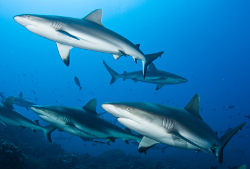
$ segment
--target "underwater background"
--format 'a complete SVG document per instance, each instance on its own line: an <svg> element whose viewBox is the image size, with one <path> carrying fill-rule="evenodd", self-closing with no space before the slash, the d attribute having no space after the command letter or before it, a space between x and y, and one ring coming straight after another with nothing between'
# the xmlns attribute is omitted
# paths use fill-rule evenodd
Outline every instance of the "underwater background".
<svg viewBox="0 0 250 169"><path fill-rule="evenodd" d="M202 118L221 136L229 127L234 127L245 120L248 124L229 142L224 151L224 164L220 166L213 155L174 148L163 145L150 150L145 154L137 153L137 144L125 144L121 139L109 145L84 142L78 137L57 131L52 134L53 144L47 143L40 132L34 133L28 129L22 129L0 125L0 163L1 169L9 168L8 157L3 151L9 146L16 154L14 159L20 158L20 163L16 162L11 168L131 168L209 168L217 166L226 168L246 164L250 166L249 106L250 102L250 21L250 1L223 0L219 1L211 0L198 1L170 0L128 0L124 1L110 0L73 0L69 1L63 0L10 0L6 1L2 0L0 4L1 55L0 68L0 92L7 96L17 96L22 91L23 97L41 105L62 105L76 107L82 107L92 98L96 98L98 102L97 113L105 112L100 105L107 101L132 101L151 102L183 108L195 93L199 93L201 100L200 109ZM137 71L141 71L141 63L135 64L131 57L122 57L116 61L111 54L107 54L75 48L71 52L71 62L69 67L65 66L60 57L55 43L31 33L14 21L14 15L29 13L38 14L68 16L78 18L82 18L92 11L99 8L103 9L103 25L127 38L134 43L141 43L141 50L145 53L153 53L163 50L164 54L154 62L157 68L174 73L188 79L187 83L175 85L166 85L156 92L154 84L119 80L110 86L111 77L103 65L103 60L119 73ZM33 120L39 119L34 113L23 108L15 107L16 111ZM110 114L106 113L102 117L115 124L120 125ZM76 75L79 79L83 90L77 87L74 81Z"/></svg>

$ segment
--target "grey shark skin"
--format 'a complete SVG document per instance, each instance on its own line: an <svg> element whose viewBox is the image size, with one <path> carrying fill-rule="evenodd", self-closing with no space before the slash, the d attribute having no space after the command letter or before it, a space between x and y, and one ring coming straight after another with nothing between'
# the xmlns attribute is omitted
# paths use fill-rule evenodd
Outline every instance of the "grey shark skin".
<svg viewBox="0 0 250 169"><path fill-rule="evenodd" d="M114 58L117 59L121 56L125 56L127 55L132 56L135 61L142 60L143 66L143 70L144 76L146 72L147 67L152 61L161 56L163 52L152 54L144 55L142 51L139 49L139 45L135 45L127 39L116 33L104 27L101 21L102 17L102 9L97 9L89 14L85 17L81 19L72 18L68 17L47 15L34 15L28 14L22 15L18 15L14 17L15 21L27 28L30 31L36 34L56 42L61 57L65 64L69 66L69 53L72 48L75 47L107 53L113 54Z"/></svg>
<svg viewBox="0 0 250 169"><path fill-rule="evenodd" d="M110 84L113 84L118 78L122 78L123 80L130 79L136 82L139 81L150 83L157 84L156 89L157 90L158 90L162 87L167 84L178 84L187 82L187 79L184 78L175 74L163 71L157 69L153 63L150 64L149 67L147 74L148 75L144 78L142 73L140 71L132 72L129 73L125 71L124 73L120 74L119 74L112 69L107 65L105 61L102 62L112 77Z"/></svg>
<svg viewBox="0 0 250 169"><path fill-rule="evenodd" d="M197 151L201 150L215 155L221 164L223 160L223 150L225 146L232 137L240 129L246 124L243 123L235 128L227 131L220 139L216 134L201 118L199 111L199 96L195 95L192 99L187 105L184 109L175 108L157 104L149 103L106 103L102 105L104 109L116 117L120 123L144 136L138 148L140 152L149 148L158 143L164 143L172 146L181 148L197 150Z"/></svg>
<svg viewBox="0 0 250 169"><path fill-rule="evenodd" d="M38 130L43 131L45 136L47 140L47 141L52 142L51 138L51 134L55 128L54 127L50 125L46 127L43 127L30 120L18 113L2 104L0 104L0 123L2 123L4 125L8 125L33 129L31 130L36 131Z"/></svg>
<svg viewBox="0 0 250 169"><path fill-rule="evenodd" d="M50 123L55 126L60 130L70 133L74 135L79 136L85 140L93 141L97 139L106 139L108 143L110 141L114 141L114 139L119 138L127 142L129 140L135 140L140 143L141 138L118 127L114 125L99 117L96 111L96 100L92 99L81 109L72 108L68 107L60 106L43 106L35 105L30 108L35 112L44 120Z"/></svg>

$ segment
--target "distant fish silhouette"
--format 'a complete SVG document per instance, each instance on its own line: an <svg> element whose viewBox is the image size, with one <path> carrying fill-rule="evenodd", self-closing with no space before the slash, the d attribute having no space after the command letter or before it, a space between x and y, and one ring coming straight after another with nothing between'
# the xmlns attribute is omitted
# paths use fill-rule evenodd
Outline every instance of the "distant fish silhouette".
<svg viewBox="0 0 250 169"><path fill-rule="evenodd" d="M82 88L79 80L77 76L75 76L74 78L75 84L79 87L80 91Z"/></svg>
<svg viewBox="0 0 250 169"><path fill-rule="evenodd" d="M250 115L245 115L244 117L248 119L250 119Z"/></svg>
<svg viewBox="0 0 250 169"><path fill-rule="evenodd" d="M228 109L234 109L236 107L234 105L230 105L229 104Z"/></svg>

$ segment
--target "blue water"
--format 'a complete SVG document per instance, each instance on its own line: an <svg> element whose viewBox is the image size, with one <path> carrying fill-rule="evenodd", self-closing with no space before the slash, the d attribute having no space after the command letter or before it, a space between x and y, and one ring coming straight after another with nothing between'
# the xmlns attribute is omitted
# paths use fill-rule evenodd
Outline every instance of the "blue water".
<svg viewBox="0 0 250 169"><path fill-rule="evenodd" d="M105 0L82 1L76 0L68 1L50 0L11 0L9 1L0 1L0 28L1 38L0 42L1 50L0 73L0 91L9 96L17 96L21 90L26 98L32 100L41 105L60 105L81 107L92 98L97 98L98 103L97 112L103 112L100 106L104 101L146 101L180 107L184 107L195 93L199 93L201 98L200 108L203 119L215 130L221 135L229 128L235 126L244 121L249 122L245 115L249 115L250 93L250 72L249 68L250 58L250 1L244 0L240 1L228 0L217 1L213 0L198 1L194 0L187 1L181 0L170 1L160 0L156 1L150 0L127 1ZM68 16L82 18L98 7L103 9L103 22L104 26L122 35L134 43L141 43L141 50L145 53L152 53L164 50L163 56L154 62L158 68L167 71L180 75L188 79L188 83L166 86L155 92L155 85L145 83L119 80L112 85L108 84L111 78L102 63L103 59L113 68L119 72L128 71L128 72L142 70L141 62L135 64L131 57L121 57L117 62L112 55L74 48L71 52L70 66L66 67L61 60L55 43L32 33L28 31L13 20L14 15L27 13ZM69 152L89 153L95 155L112 148L119 148L128 153L138 154L136 145L127 145L120 140L110 146L100 145L93 146L89 143L84 143L79 138L57 132L52 135L56 142L60 143L65 150ZM225 166L245 164L250 164L249 128L245 127L243 131L239 132L226 147L224 153ZM201 153L197 154L191 151L169 148L163 153L158 150L149 150L145 157L165 159L170 158L177 161L181 158L194 163L217 164L216 159L209 154ZM15 109L30 119L38 119L35 115L25 109L17 108ZM83 88L80 92L74 83L74 75L79 78ZM115 119L110 114L104 114L104 118L115 123ZM234 105L235 109L229 109L228 105Z"/></svg>

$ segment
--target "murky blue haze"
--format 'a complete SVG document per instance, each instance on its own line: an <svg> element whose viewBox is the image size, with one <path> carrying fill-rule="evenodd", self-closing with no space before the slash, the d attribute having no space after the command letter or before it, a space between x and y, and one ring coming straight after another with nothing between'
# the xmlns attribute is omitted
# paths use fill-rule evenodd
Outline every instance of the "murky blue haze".
<svg viewBox="0 0 250 169"><path fill-rule="evenodd" d="M188 1L180 0L136 0L119 1L113 0L74 0L70 1L60 0L1 0L0 5L0 28L1 32L0 91L7 96L17 96L22 90L24 97L42 105L60 105L81 107L92 98L97 98L98 103L97 112L104 112L100 105L106 101L146 101L180 107L184 107L195 93L199 93L201 100L201 115L208 124L221 135L230 127L234 127L244 121L248 122L245 128L236 135L225 148L224 155L224 167L246 164L250 165L249 120L245 116L250 114L249 110L250 100L250 19L250 1L246 0L237 1L233 0L223 0L219 1L211 0L200 1L192 0ZM180 75L188 79L187 83L176 85L166 85L158 91L155 90L156 85L119 79L114 85L109 84L111 77L103 65L103 59L118 72L141 70L141 62L135 64L131 57L122 57L116 61L111 54L107 54L75 48L71 49L71 62L69 67L65 66L61 60L55 43L31 33L14 21L13 17L18 14L29 13L68 16L82 18L92 11L99 8L103 9L103 22L104 26L122 35L134 43L141 43L141 50L145 53L152 53L164 50L164 54L154 62L157 68ZM157 149L149 150L146 155L137 153L137 146L133 144L126 144L118 140L109 146L101 144L93 145L74 136L59 132L55 132L52 136L54 142L60 144L64 150L68 152L86 153L97 155L111 149L121 149L126 153L156 160L168 161L172 167L178 168L180 162L191 168L207 168L218 164L215 158L208 154L173 148L168 148L163 152ZM20 107L15 107L18 112L32 119L39 119L35 114ZM83 88L81 92L74 82L74 76L78 77ZM118 125L115 118L108 114L101 116Z"/></svg>

